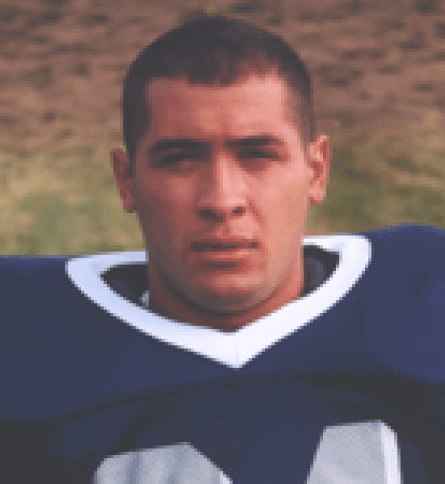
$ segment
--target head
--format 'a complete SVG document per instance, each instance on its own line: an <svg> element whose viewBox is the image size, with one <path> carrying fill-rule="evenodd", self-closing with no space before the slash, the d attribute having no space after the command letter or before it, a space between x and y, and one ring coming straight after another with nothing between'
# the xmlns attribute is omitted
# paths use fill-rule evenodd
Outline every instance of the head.
<svg viewBox="0 0 445 484"><path fill-rule="evenodd" d="M168 32L144 49L131 66L124 83L123 106L123 125L127 154L117 149L111 151L112 164L126 212L137 211L149 256L148 271L151 309L163 315L186 322L228 330L236 329L271 312L299 296L303 286L303 271L301 238L305 235L308 204L323 201L329 167L329 140L324 136L314 136L310 79L306 69L296 53L281 38L239 20L214 17L200 19ZM256 242L255 249L226 261L207 258L194 249L194 243L203 238L221 238L240 235Z"/></svg>

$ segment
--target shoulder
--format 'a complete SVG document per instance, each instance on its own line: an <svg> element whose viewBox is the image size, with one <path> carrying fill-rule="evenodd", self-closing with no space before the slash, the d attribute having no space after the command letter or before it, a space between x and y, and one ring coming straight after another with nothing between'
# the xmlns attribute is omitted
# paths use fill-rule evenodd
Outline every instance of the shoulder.
<svg viewBox="0 0 445 484"><path fill-rule="evenodd" d="M445 229L424 224L401 224L401 225L385 227L373 230L359 232L355 235L361 235L371 240L374 247L375 254L379 256L379 250L384 250L386 254L390 254L396 257L397 259L402 258L409 253L417 253L419 257L427 259L431 256L436 256L445 252Z"/></svg>
<svg viewBox="0 0 445 484"><path fill-rule="evenodd" d="M424 224L402 224L395 226L387 227L360 233L370 238L377 248L383 248L389 253L395 256L399 255L401 257L408 253L417 253L418 257L424 260L428 260L431 256L437 256L444 253L445 249L445 229Z"/></svg>
<svg viewBox="0 0 445 484"><path fill-rule="evenodd" d="M103 330L105 313L101 312L77 290L66 274L65 265L69 257L40 257L13 256L0 258L0 302L2 310L0 317L0 369L0 382L5 396L0 403L0 419L7 415L25 417L35 415L40 416L78 405L99 387L113 367L113 348L117 343ZM26 398L33 393L33 399ZM97 348L102 348L99 356Z"/></svg>
<svg viewBox="0 0 445 484"><path fill-rule="evenodd" d="M21 286L25 287L34 284L50 283L54 280L61 276L64 277L65 271L65 264L69 257L67 256L38 256L12 255L10 256L0 256L0 297L5 294L15 290Z"/></svg>
<svg viewBox="0 0 445 484"><path fill-rule="evenodd" d="M415 377L424 381L445 383L445 370L444 359L445 335L445 229L414 223L362 233L371 239L373 247L373 258L369 268L370 284L365 286L370 293L364 312L364 327L369 345L378 361L391 371L407 376Z"/></svg>

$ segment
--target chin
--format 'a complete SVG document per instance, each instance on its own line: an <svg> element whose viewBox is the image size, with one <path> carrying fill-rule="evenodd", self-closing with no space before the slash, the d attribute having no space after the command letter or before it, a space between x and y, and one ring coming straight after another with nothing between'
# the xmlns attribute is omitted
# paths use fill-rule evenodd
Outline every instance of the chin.
<svg viewBox="0 0 445 484"><path fill-rule="evenodd" d="M219 294L218 295L212 294L210 295L207 293L197 300L195 295L194 301L197 306L205 309L205 310L217 315L232 315L251 310L253 308L260 303L262 299L253 291L248 292L244 291L241 295L239 291L235 294L232 293L223 295Z"/></svg>

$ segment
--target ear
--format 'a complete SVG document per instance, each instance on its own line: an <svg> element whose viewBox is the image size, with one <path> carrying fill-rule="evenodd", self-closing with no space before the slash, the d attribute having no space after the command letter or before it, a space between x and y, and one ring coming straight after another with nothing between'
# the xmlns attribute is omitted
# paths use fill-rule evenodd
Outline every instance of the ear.
<svg viewBox="0 0 445 484"><path fill-rule="evenodd" d="M133 178L128 176L129 161L125 153L119 148L113 148L110 153L111 157L111 163L114 174L123 203L123 207L126 212L129 213L133 212L135 208L134 204L133 187Z"/></svg>
<svg viewBox="0 0 445 484"><path fill-rule="evenodd" d="M321 135L316 138L316 140L310 143L309 161L310 165L310 176L309 199L312 204L319 204L324 200L327 183L329 178L330 158L330 139L325 135Z"/></svg>

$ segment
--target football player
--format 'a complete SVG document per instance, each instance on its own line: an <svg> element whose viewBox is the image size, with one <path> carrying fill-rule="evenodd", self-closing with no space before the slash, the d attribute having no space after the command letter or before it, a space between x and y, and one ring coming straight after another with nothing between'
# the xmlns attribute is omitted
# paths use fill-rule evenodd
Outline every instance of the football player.
<svg viewBox="0 0 445 484"><path fill-rule="evenodd" d="M146 250L75 257L4 257L0 259L1 303L0 347L2 396L0 400L1 481L10 484L44 483L49 484L222 484L437 484L445 482L445 232L437 227L409 224L350 234L306 237L308 206L324 201L329 176L330 152L328 136L315 134L310 79L302 60L282 38L244 22L215 15L187 23L167 32L144 49L130 66L123 91L123 125L127 152L113 148L111 161L125 212L137 212Z"/></svg>

